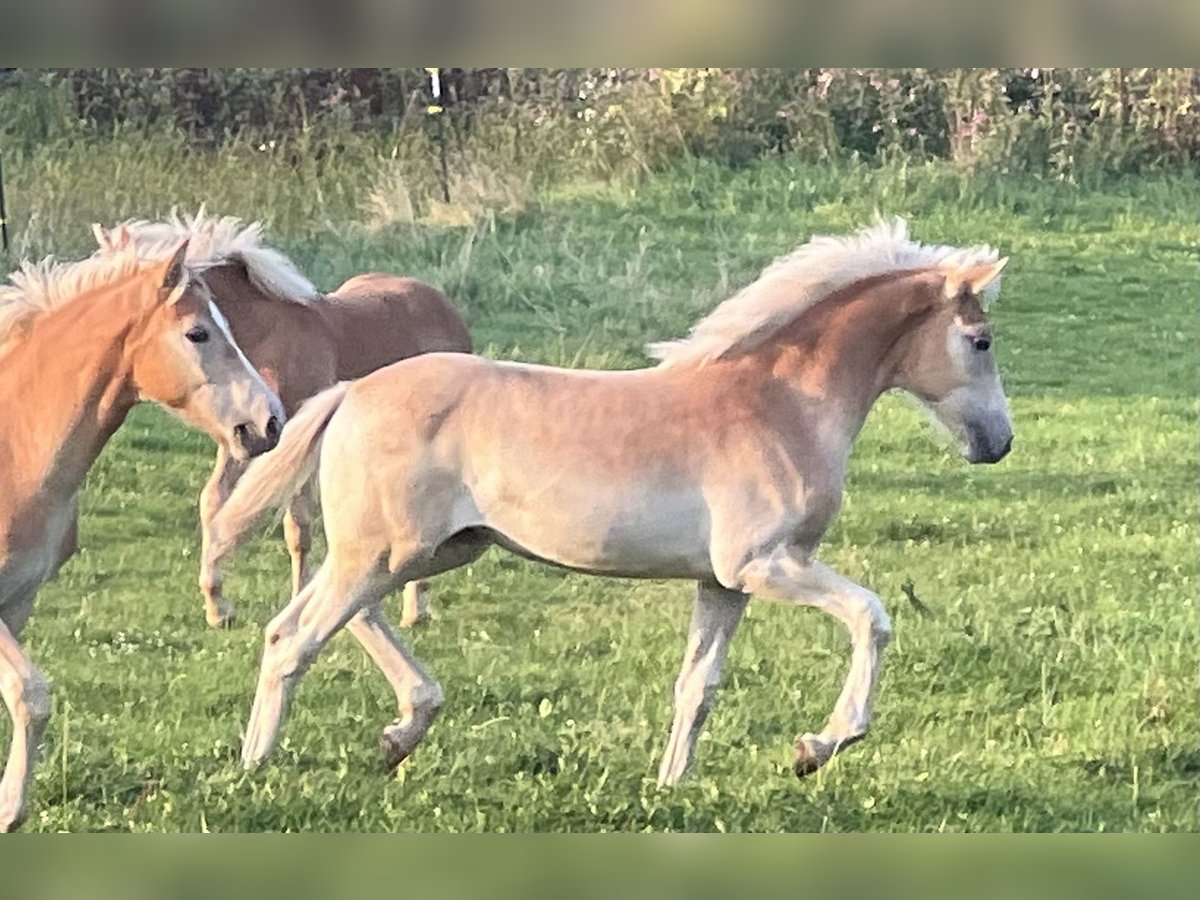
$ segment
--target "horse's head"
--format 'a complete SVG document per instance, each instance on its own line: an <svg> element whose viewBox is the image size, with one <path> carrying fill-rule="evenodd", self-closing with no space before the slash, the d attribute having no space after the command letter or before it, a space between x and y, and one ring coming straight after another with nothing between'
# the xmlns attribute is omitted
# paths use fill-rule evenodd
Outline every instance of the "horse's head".
<svg viewBox="0 0 1200 900"><path fill-rule="evenodd" d="M177 413L185 421L206 431L236 458L248 458L272 449L277 444L284 416L280 399L269 389L241 352L204 282L190 275L184 263L188 244L185 240L166 262L147 271L153 297L126 345L134 384L139 398L157 402Z"/></svg>
<svg viewBox="0 0 1200 900"><path fill-rule="evenodd" d="M921 319L900 362L897 385L917 397L960 442L965 458L972 463L996 463L1009 452L1014 437L1006 399L993 352L994 339L980 297L983 291L997 279L1008 258L994 262L968 266L946 272L941 295L932 314Z"/></svg>

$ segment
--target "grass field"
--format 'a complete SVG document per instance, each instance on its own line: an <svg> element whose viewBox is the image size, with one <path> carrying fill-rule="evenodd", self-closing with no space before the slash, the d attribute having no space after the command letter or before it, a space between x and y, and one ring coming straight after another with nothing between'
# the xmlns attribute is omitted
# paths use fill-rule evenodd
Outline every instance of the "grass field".
<svg viewBox="0 0 1200 900"><path fill-rule="evenodd" d="M356 182L326 192L325 218L311 217L312 189L265 165L247 168L239 184L196 164L124 166L101 158L84 174L68 167L16 175L9 203L39 212L18 243L32 251L83 252L91 218L164 213L174 199L265 218L282 246L325 288L366 268L405 272L439 283L460 303L487 355L575 366L639 366L643 342L682 334L694 319L814 231L847 231L879 211L905 215L921 240L994 243L1013 258L993 317L1017 435L1013 454L998 467L968 468L903 400L884 398L856 446L844 509L821 549L824 561L882 595L895 621L870 738L803 783L789 774L793 734L822 724L847 670L848 642L839 625L817 612L754 603L733 645L723 691L703 737L692 779L668 792L653 786L693 592L687 583L617 581L559 573L496 552L434 583L436 619L410 639L444 685L448 704L419 753L389 780L376 753L377 730L394 717L392 693L350 638L338 637L303 682L274 763L251 775L236 764L265 622L284 601L287 557L274 533L233 562L227 587L244 623L227 633L205 628L195 582L198 541L194 502L212 461L210 444L154 409L139 409L104 454L87 482L80 553L43 592L24 641L55 684L55 712L41 760L28 829L200 830L1195 830L1200 738L1197 703L1197 340L1196 183L1188 178L1143 177L1088 194L1065 184L963 178L941 170L806 169L773 162L734 172L695 162L637 185L545 190L521 212L456 229L413 225L371 230L355 223Z"/></svg>

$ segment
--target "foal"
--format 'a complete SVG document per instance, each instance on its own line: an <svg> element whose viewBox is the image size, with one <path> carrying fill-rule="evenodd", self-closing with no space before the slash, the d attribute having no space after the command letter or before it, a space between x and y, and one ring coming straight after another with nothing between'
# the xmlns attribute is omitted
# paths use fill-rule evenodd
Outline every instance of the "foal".
<svg viewBox="0 0 1200 900"><path fill-rule="evenodd" d="M134 245L143 247L188 238L188 260L211 290L236 340L250 361L281 399L289 416L304 400L340 380L355 379L401 359L431 351L471 352L470 339L462 319L442 292L417 280L379 273L354 275L332 294L322 295L285 255L263 244L260 224L209 215L202 209L192 216L173 215L163 223L129 220L108 231L96 224L94 231L102 255ZM312 497L307 489L293 497L284 515L284 535L291 558L293 596L309 581L307 558L311 544ZM244 471L245 463L230 456L219 444L214 472L199 497L203 547L211 541L211 522ZM223 574L203 553L199 580L208 624L218 627L228 624L235 613L222 594ZM424 586L417 582L405 585L403 622L411 625L426 615L427 603Z"/></svg>
<svg viewBox="0 0 1200 900"><path fill-rule="evenodd" d="M848 679L823 729L797 737L794 772L802 777L866 734L879 660L892 628L878 596L816 562L813 553L839 508L849 450L876 398L895 387L915 395L960 439L969 462L997 462L1008 452L1013 435L980 295L995 284L1004 262L993 249L926 246L909 241L901 221L843 239L816 238L768 268L761 277L700 322L687 340L651 347L662 363L655 368L621 372L575 371L438 354L404 362L317 396L289 423L277 451L253 463L214 525L218 555L263 510L286 499L318 467L322 494L339 499L325 511L328 556L312 582L270 623L243 752L245 765L259 763L274 746L291 691L327 640L345 624L392 683L401 717L383 731L382 746L389 765L404 759L421 740L443 702L442 688L387 627L379 601L396 584L466 565L493 543L530 558L586 573L695 580L697 595L676 693L674 722L659 771L659 783L675 783L687 768L714 695L728 647L751 593L824 610L843 622L853 641Z"/></svg>
<svg viewBox="0 0 1200 900"><path fill-rule="evenodd" d="M151 399L206 431L240 461L273 448L279 436L283 412L280 402L241 354L204 284L190 277L184 265L186 243L171 251L142 254L133 250L69 265L28 264L11 276L11 286L0 287L0 518L0 690L13 722L11 745L0 789L0 830L10 830L24 818L31 766L50 713L49 685L16 640L32 610L36 592L76 550L78 495L88 470L135 403Z"/></svg>

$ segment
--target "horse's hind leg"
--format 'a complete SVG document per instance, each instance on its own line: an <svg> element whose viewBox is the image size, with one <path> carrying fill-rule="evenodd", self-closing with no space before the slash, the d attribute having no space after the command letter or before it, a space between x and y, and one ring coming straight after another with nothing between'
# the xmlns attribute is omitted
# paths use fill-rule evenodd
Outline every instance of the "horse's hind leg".
<svg viewBox="0 0 1200 900"><path fill-rule="evenodd" d="M383 616L381 606L377 605L364 609L350 624L350 630L386 676L396 695L401 716L383 731L380 744L387 766L393 768L406 758L420 741L437 715L443 700L442 689L391 630ZM493 541L486 529L469 529L454 534L411 571L422 576L432 576L467 564L479 558ZM419 580L407 582L406 591L421 584Z"/></svg>
<svg viewBox="0 0 1200 900"><path fill-rule="evenodd" d="M692 758L696 743L714 699L729 644L743 614L749 598L741 592L727 590L711 584L699 583L682 667L675 685L675 715L670 737L660 765L658 780L659 786L674 784L682 777Z"/></svg>
<svg viewBox="0 0 1200 900"><path fill-rule="evenodd" d="M429 610L428 589L425 581L420 580L408 582L404 587L402 594L402 613L400 623L402 627L409 628L429 619L430 615Z"/></svg>
<svg viewBox="0 0 1200 900"><path fill-rule="evenodd" d="M0 785L0 831L8 832L18 826L25 818L28 787L37 750L51 712L50 689L45 678L32 663L4 623L0 620L0 692L11 716L13 727L8 758Z"/></svg>
<svg viewBox="0 0 1200 900"><path fill-rule="evenodd" d="M202 546L199 582L204 598L206 620L211 627L222 627L231 623L235 612L222 595L223 573L210 560L208 550L212 538L211 522L228 498L237 482L245 470L246 464L233 459L222 446L218 451L215 467L200 496L200 513L202 532Z"/></svg>
<svg viewBox="0 0 1200 900"><path fill-rule="evenodd" d="M311 548L311 530L314 484L311 480L290 502L285 513L283 523L284 536L291 560L292 586L292 596L297 596L310 579L307 560Z"/></svg>
<svg viewBox="0 0 1200 900"><path fill-rule="evenodd" d="M363 607L378 603L390 586L387 573L373 570L348 571L332 555L324 561L313 580L267 626L265 643L255 696L243 746L242 757L245 767L251 767L262 761L274 747L293 691L299 679L310 666L325 643Z"/></svg>
<svg viewBox="0 0 1200 900"><path fill-rule="evenodd" d="M805 606L817 607L834 616L848 629L852 644L851 664L845 685L822 732L800 734L796 740L796 754L793 769L800 778L823 766L834 754L865 736L870 723L872 695L878 677L880 657L890 638L891 624L880 600L874 593L836 574L825 565L781 549L768 558L751 563L743 573L746 590Z"/></svg>
<svg viewBox="0 0 1200 900"><path fill-rule="evenodd" d="M392 770L411 754L437 716L443 702L443 693L440 686L396 636L384 618L380 605L364 608L350 621L348 628L384 674L396 695L400 716L381 734L380 747L387 767Z"/></svg>

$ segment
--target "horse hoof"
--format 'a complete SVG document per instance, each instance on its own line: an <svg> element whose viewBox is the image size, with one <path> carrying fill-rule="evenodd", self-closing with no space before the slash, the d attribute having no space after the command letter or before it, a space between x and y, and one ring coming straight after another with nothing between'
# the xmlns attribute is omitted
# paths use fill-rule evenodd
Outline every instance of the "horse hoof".
<svg viewBox="0 0 1200 900"><path fill-rule="evenodd" d="M435 695L414 706L413 711L408 717L398 719L390 725L384 728L380 738L380 749L388 771L392 771L402 762L409 757L424 738L431 724L437 717L441 707L441 691L437 688Z"/></svg>
<svg viewBox="0 0 1200 900"><path fill-rule="evenodd" d="M228 629L233 627L237 620L235 612L231 608L227 608L214 613L210 612L206 614L206 620L209 626L215 629Z"/></svg>
<svg viewBox="0 0 1200 900"><path fill-rule="evenodd" d="M801 779L811 774L819 769L828 758L822 759L818 753L806 742L802 739L798 739L795 748L796 753L792 768L796 778Z"/></svg>
<svg viewBox="0 0 1200 900"><path fill-rule="evenodd" d="M835 755L866 737L866 732L842 739L826 739L810 733L799 735L795 743L796 756L792 768L797 778L802 778L813 773L823 766Z"/></svg>
<svg viewBox="0 0 1200 900"><path fill-rule="evenodd" d="M394 772L411 754L413 748L396 739L392 732L393 728L386 728L379 738L379 747L387 773Z"/></svg>

